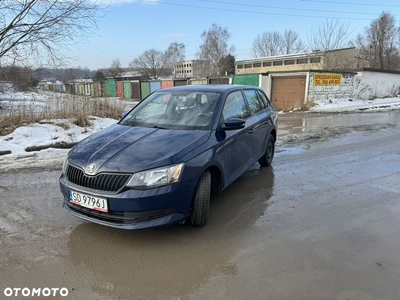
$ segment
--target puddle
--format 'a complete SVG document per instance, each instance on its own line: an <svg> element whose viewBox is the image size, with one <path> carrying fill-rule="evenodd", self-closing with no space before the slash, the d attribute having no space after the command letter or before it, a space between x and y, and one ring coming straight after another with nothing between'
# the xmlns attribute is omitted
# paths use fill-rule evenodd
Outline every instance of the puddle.
<svg viewBox="0 0 400 300"><path fill-rule="evenodd" d="M298 154L299 154L305 151L305 149L301 147L278 147L275 149L275 153L277 157L278 156L282 154L286 155L291 154L295 155Z"/></svg>
<svg viewBox="0 0 400 300"><path fill-rule="evenodd" d="M388 124L394 126L400 121L400 111L392 111L390 112L352 113L337 113L333 114L319 113L302 113L282 114L279 116L278 127L279 125L278 132L289 133L293 134L318 130L340 126L341 127L370 126L380 124Z"/></svg>
<svg viewBox="0 0 400 300"><path fill-rule="evenodd" d="M325 113L298 113L284 114L279 117L278 129L277 152L281 151L286 146L294 143L311 142L323 142L335 137L342 136L350 132L363 131L367 132L385 129L395 127L400 121L400 111L390 111L392 112L356 113L327 114ZM299 153L298 150L292 150L285 153ZM296 149L303 149L301 148L293 148ZM278 150L280 146L282 149Z"/></svg>

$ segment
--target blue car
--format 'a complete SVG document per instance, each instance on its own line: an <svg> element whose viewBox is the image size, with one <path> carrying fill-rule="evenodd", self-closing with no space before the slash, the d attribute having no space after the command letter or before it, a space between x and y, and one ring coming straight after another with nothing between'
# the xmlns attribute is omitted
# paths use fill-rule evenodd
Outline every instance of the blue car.
<svg viewBox="0 0 400 300"><path fill-rule="evenodd" d="M167 225L188 220L195 226L204 226L208 221L211 193L219 193L257 162L262 166L269 166L273 160L275 143L277 134L277 114L263 91L259 87L231 85L198 85L176 87L159 90L151 94L128 113L117 123L88 137L74 146L65 161L60 179L60 187L64 198L63 207L68 213L88 221L112 227L133 230Z"/></svg>

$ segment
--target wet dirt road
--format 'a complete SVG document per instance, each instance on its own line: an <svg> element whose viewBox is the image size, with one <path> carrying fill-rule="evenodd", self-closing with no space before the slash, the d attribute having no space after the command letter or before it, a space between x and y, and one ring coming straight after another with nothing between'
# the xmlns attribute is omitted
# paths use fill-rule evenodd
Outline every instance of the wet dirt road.
<svg viewBox="0 0 400 300"><path fill-rule="evenodd" d="M203 228L180 225L135 232L116 230L84 222L65 213L61 208L61 195L58 189L59 170L30 170L0 174L0 299L7 299L3 292L8 288L68 288L68 297L50 296L45 299L319 299L400 299L400 126L400 110L382 113L330 115L305 114L292 114L280 115L280 130L276 156L272 168L260 168L256 165L220 195L213 198L209 223ZM25 299L28 297L12 297L8 299Z"/></svg>

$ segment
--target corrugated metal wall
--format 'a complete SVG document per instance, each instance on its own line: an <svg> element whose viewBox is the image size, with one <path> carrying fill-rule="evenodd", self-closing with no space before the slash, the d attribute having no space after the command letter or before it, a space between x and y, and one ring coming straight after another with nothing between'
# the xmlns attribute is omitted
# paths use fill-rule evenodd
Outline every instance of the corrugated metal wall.
<svg viewBox="0 0 400 300"><path fill-rule="evenodd" d="M132 93L131 82L129 81L123 81L123 95L125 99L131 99L132 97Z"/></svg>
<svg viewBox="0 0 400 300"><path fill-rule="evenodd" d="M147 97L150 93L150 86L149 82L141 82L140 86L141 88L141 100L142 100Z"/></svg>
<svg viewBox="0 0 400 300"><path fill-rule="evenodd" d="M249 74L247 75L237 75L232 77L232 81L229 77L199 78L194 78L190 79L184 78L159 81L161 80L142 81L138 80L128 81L116 81L115 78L108 78L104 81L91 83L87 82L71 82L64 84L50 84L43 87L48 90L61 93L66 92L70 94L91 96L98 97L117 97L127 99L141 100L147 97L151 93L162 88L167 88L175 86L195 85L218 84L229 84L231 80L233 84L241 84L246 85L259 86L260 82L260 75L256 74Z"/></svg>
<svg viewBox="0 0 400 300"><path fill-rule="evenodd" d="M151 93L159 89L161 89L161 82L159 81L150 81L150 93Z"/></svg>
<svg viewBox="0 0 400 300"><path fill-rule="evenodd" d="M217 77L215 78L209 78L208 80L208 84L229 84L230 78L228 77Z"/></svg>
<svg viewBox="0 0 400 300"><path fill-rule="evenodd" d="M131 93L132 91L131 98L134 99L139 100L141 99L140 94L140 82L138 81L131 81Z"/></svg>
<svg viewBox="0 0 400 300"><path fill-rule="evenodd" d="M257 74L251 74L247 75L235 75L233 78L232 83L235 84L247 85L254 86L259 86L259 75Z"/></svg>
<svg viewBox="0 0 400 300"><path fill-rule="evenodd" d="M117 97L117 93L116 80L113 78L108 78L107 81L108 90L109 94L108 96L111 97Z"/></svg>
<svg viewBox="0 0 400 300"><path fill-rule="evenodd" d="M118 81L117 84L117 97L119 98L123 98L124 96L123 83L122 81Z"/></svg>
<svg viewBox="0 0 400 300"><path fill-rule="evenodd" d="M109 97L110 95L110 93L108 87L108 83L107 81L103 81L102 84L102 95L106 97Z"/></svg>
<svg viewBox="0 0 400 300"><path fill-rule="evenodd" d="M161 83L161 87L162 89L172 87L174 86L173 80L163 80Z"/></svg>
<svg viewBox="0 0 400 300"><path fill-rule="evenodd" d="M103 96L102 92L103 88L102 90L102 84L99 82L95 82L94 85L94 95L95 97L99 97Z"/></svg>
<svg viewBox="0 0 400 300"><path fill-rule="evenodd" d="M177 79L175 80L174 81L174 86L181 86L188 85L188 80L186 79Z"/></svg>
<svg viewBox="0 0 400 300"><path fill-rule="evenodd" d="M207 83L207 78L192 78L194 79L190 79L190 84L193 85L206 85Z"/></svg>

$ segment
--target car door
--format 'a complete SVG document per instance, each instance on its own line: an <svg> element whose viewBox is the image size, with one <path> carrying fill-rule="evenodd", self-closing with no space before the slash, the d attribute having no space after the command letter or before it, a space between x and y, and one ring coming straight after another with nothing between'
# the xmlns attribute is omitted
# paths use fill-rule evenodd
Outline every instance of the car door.
<svg viewBox="0 0 400 300"><path fill-rule="evenodd" d="M268 112L256 89L243 89L249 108L250 115L246 121L248 128L249 138L248 136L249 142L252 146L252 160L254 164L264 153L265 151L266 140L269 133L271 124L268 118Z"/></svg>
<svg viewBox="0 0 400 300"><path fill-rule="evenodd" d="M216 152L219 160L223 162L224 170L223 174L226 184L230 183L243 173L249 166L249 162L252 158L252 147L248 142L248 138L247 125L243 129L225 130L220 129L219 132L221 143ZM232 92L227 95L224 106L221 118L222 125L227 119L235 118L246 119L249 115L245 100L241 91L237 90Z"/></svg>

